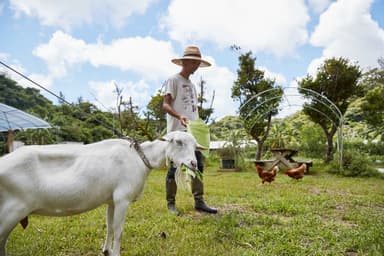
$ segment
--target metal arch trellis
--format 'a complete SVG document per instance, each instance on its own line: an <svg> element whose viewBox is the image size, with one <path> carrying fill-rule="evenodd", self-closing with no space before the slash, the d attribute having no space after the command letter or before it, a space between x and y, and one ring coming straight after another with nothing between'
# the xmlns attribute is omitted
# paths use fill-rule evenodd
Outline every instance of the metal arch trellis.
<svg viewBox="0 0 384 256"><path fill-rule="evenodd" d="M279 102L287 102L289 107L297 106L301 108L304 102L305 104L305 99L310 99L310 100L321 104L330 110L336 119L331 118L327 113L325 113L318 109L308 106L312 110L317 112L325 117L338 127L337 140L337 148L339 155L339 162L340 168L342 167L343 151L343 115L337 106L333 102L323 95L317 92L310 89L304 88L300 88L300 90L307 92L309 96L304 96L298 93L294 94L287 94L284 92L290 89L298 91L298 88L294 87L284 87L282 96L281 94L280 96L281 88L272 88L261 92L253 96L249 99L239 108L240 113L242 109L249 104L251 104L254 100L259 98L264 95L271 95L271 97L267 97L264 101L258 102L253 106L244 118L246 120L251 117L255 122L265 117L269 113L275 110L268 107L268 102L275 101L280 98L285 99ZM304 99L300 103L290 103L289 97L303 97ZM261 113L253 114L262 106L267 104L267 108L261 108L266 110ZM279 103L279 108L281 107Z"/></svg>

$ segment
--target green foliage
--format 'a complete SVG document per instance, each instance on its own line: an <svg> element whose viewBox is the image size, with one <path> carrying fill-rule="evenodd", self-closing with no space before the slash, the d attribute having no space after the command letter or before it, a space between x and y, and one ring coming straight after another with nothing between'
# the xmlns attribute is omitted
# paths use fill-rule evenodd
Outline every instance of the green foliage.
<svg viewBox="0 0 384 256"><path fill-rule="evenodd" d="M150 120L149 127L150 125L151 129L155 135L156 136L160 136L166 128L166 115L164 111L162 106L163 104L163 95L162 95L160 90L153 96L152 96L150 101L147 106L147 110L146 117L147 115L147 120Z"/></svg>
<svg viewBox="0 0 384 256"><path fill-rule="evenodd" d="M56 138L54 134L47 129L30 129L22 132L18 132L16 136L15 135L15 140L23 141L25 144L30 145L35 144L33 145L38 145L51 144L55 143Z"/></svg>
<svg viewBox="0 0 384 256"><path fill-rule="evenodd" d="M83 102L80 97L78 103L70 105L65 104L57 106L40 94L39 90L32 88L24 88L20 86L14 81L3 75L0 75L0 102L1 102L27 112L41 118L50 123L53 129L41 129L21 131L16 131L15 136L15 140L20 140L27 144L50 144L65 141L75 141L87 143L98 141L104 139L109 138L114 135L111 127L113 127L111 113L105 113L100 111L92 104L88 102ZM0 139L1 145L5 145L6 137L5 132ZM6 153L2 149L0 153Z"/></svg>
<svg viewBox="0 0 384 256"><path fill-rule="evenodd" d="M294 129L290 122L285 121L287 120L278 119L274 119L272 125L269 138L268 139L268 144L270 144L270 148L298 148L298 130Z"/></svg>
<svg viewBox="0 0 384 256"><path fill-rule="evenodd" d="M260 159L262 147L268 136L271 123L272 116L277 114L278 109L277 109L282 96L282 90L275 86L275 81L265 77L264 71L260 70L255 67L256 58L253 56L251 51L239 56L239 68L237 71L237 79L233 85L231 97L235 100L240 102L239 115L243 119L245 129L250 136L258 142L258 148L256 154L256 159ZM263 93L276 87L275 93Z"/></svg>
<svg viewBox="0 0 384 256"><path fill-rule="evenodd" d="M323 65L321 65L315 78L309 75L299 82L300 87L313 90L325 96L335 104L340 109L341 113L345 113L353 97L361 93L361 88L358 83L358 80L361 76L360 66L351 64L348 59L342 58L332 58L324 61ZM316 106L325 111L322 112L329 113L328 108L324 108L324 106ZM308 96L305 91L299 91L305 95ZM315 102L311 103L315 105ZM308 108L306 111L310 111ZM313 120L317 122L317 119ZM308 115L312 117L312 115Z"/></svg>
<svg viewBox="0 0 384 256"><path fill-rule="evenodd" d="M32 88L24 88L20 86L14 81L8 78L4 75L0 75L0 102L7 104L35 115L45 120L53 126L53 129L43 131L16 131L15 140L22 140L25 144L55 143L66 141L73 141L86 143L90 143L113 137L118 135L117 131L141 141L154 139L162 133L165 127L165 117L161 107L162 101L162 97L159 92L150 103L145 118L141 118L137 112L137 107L133 105L132 101L125 102L120 98L119 105L120 113L116 115L109 112L101 112L96 106L89 102L84 102L80 96L78 101L69 105L62 100L59 101L60 105L55 105L40 94L39 90ZM1 136L0 146L4 146L6 136ZM39 139L31 135L41 133L43 137ZM61 92L59 96L64 97ZM0 153L4 153L1 149Z"/></svg>
<svg viewBox="0 0 384 256"><path fill-rule="evenodd" d="M211 140L226 140L231 137L232 133L236 130L236 131L240 131L241 134L246 134L246 132L244 128L242 120L237 116L227 116L218 121L215 121L210 124ZM243 137L244 140L247 137Z"/></svg>
<svg viewBox="0 0 384 256"><path fill-rule="evenodd" d="M39 110L36 109L36 113L38 112L42 112L40 117L46 117L52 109L52 103L47 99L41 95L39 90L34 88L24 88L20 86L13 80L0 73L0 102L17 108L24 111L28 111L35 108L37 106L39 106Z"/></svg>
<svg viewBox="0 0 384 256"><path fill-rule="evenodd" d="M198 86L199 91L198 92L198 110L200 119L201 119L206 123L207 123L211 120L211 116L214 111L213 104L214 99L215 91L213 91L213 95L211 100L209 104L209 107L206 107L203 105L209 101L206 98L206 88L205 86L206 82L201 78L199 83Z"/></svg>
<svg viewBox="0 0 384 256"><path fill-rule="evenodd" d="M361 123L364 121L363 111L362 111L361 107L363 103L363 99L364 98L360 97L351 102L344 116L346 122Z"/></svg>
<svg viewBox="0 0 384 256"><path fill-rule="evenodd" d="M382 135L384 132L384 83L378 85L378 87L374 88L368 92L364 98L364 101L360 108L362 108L364 117L367 122L376 135Z"/></svg>
<svg viewBox="0 0 384 256"><path fill-rule="evenodd" d="M303 94L310 102L304 104L304 113L309 116L311 120L319 125L323 130L326 136L328 142L327 155L327 162L333 159L333 137L337 130L340 124L339 120L341 117L337 110L331 105L317 96L315 97L308 91L302 89L308 89L316 92L324 96L334 104L341 113L342 116L346 111L351 101L362 92L359 86L358 81L361 75L360 66L351 64L348 59L342 58L332 58L324 61L323 65L321 65L315 78L310 75L299 81L299 92Z"/></svg>
<svg viewBox="0 0 384 256"><path fill-rule="evenodd" d="M326 139L324 134L320 127L315 124L311 122L307 122L309 123L304 124L299 131L300 145L299 149L301 153L302 153L308 157L317 158L325 158L326 144Z"/></svg>
<svg viewBox="0 0 384 256"><path fill-rule="evenodd" d="M350 150L344 150L343 155L342 165L341 167L337 158L329 167L329 171L335 173L348 177L358 177L356 176L364 177L379 176L377 169L372 165L372 161L367 154L358 151Z"/></svg>
<svg viewBox="0 0 384 256"><path fill-rule="evenodd" d="M86 102L75 104L58 106L55 115L49 123L56 128L51 130L56 136L57 142L66 141L71 141L89 143L95 142L104 139L109 138L113 135L112 126L112 117L110 113L104 113L98 110L93 104Z"/></svg>
<svg viewBox="0 0 384 256"><path fill-rule="evenodd" d="M378 62L379 66L371 69L364 73L360 82L360 86L362 87L364 96L368 91L369 91L375 88L381 84L384 84L384 57L378 58Z"/></svg>

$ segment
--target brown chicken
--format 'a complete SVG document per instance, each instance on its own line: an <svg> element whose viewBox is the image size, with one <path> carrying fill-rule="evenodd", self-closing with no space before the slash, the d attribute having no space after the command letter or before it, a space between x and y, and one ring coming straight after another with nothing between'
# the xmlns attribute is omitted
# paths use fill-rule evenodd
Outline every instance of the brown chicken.
<svg viewBox="0 0 384 256"><path fill-rule="evenodd" d="M297 168L296 168L289 170L284 171L284 175L285 174L294 179L298 180L303 178L304 177L304 173L307 168L307 165L304 163Z"/></svg>
<svg viewBox="0 0 384 256"><path fill-rule="evenodd" d="M258 165L256 165L256 168L258 172L258 174L262 181L262 185L263 184L266 182L272 183L271 182L275 180L274 179L277 174L277 172L279 168L280 167L276 166L270 171L264 170Z"/></svg>

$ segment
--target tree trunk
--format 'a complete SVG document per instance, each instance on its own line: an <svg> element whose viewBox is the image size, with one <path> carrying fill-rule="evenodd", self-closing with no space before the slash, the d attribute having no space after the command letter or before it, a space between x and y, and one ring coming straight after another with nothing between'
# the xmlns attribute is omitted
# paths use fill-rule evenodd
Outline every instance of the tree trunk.
<svg viewBox="0 0 384 256"><path fill-rule="evenodd" d="M327 146L326 159L326 163L328 163L333 160L333 153L334 149L333 144L333 135L332 135L328 133L327 136Z"/></svg>
<svg viewBox="0 0 384 256"><path fill-rule="evenodd" d="M261 159L261 155L264 142L264 141L257 140L257 148L255 158L255 160L259 160Z"/></svg>
<svg viewBox="0 0 384 256"><path fill-rule="evenodd" d="M267 128L265 134L260 138L256 137L252 137L257 141L257 150L255 158L255 160L260 160L261 158L262 150L264 143L266 140L268 138L271 126L271 122L272 114L270 113L269 112L268 117Z"/></svg>
<svg viewBox="0 0 384 256"><path fill-rule="evenodd" d="M336 132L338 128L338 126L334 125L332 125L332 127L330 131L328 132L324 126L322 126L323 129L327 138L327 146L326 159L326 163L328 163L333 160L334 147L333 144L333 137Z"/></svg>

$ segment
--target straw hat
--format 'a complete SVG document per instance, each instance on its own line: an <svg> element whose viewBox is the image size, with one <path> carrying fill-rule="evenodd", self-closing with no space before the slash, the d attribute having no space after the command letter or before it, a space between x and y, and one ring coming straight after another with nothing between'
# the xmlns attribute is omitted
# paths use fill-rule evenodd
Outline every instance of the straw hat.
<svg viewBox="0 0 384 256"><path fill-rule="evenodd" d="M207 61L201 58L201 54L199 48L196 46L189 46L185 48L184 52L183 57L170 60L175 64L182 66L182 60L186 59L197 60L201 61L200 66L201 67L207 67L212 65Z"/></svg>

